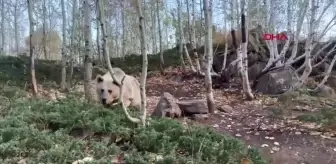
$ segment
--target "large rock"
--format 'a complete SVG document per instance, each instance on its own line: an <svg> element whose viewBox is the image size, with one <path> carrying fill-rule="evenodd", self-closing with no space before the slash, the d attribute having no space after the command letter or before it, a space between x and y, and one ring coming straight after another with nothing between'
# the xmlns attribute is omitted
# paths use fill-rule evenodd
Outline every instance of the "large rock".
<svg viewBox="0 0 336 164"><path fill-rule="evenodd" d="M255 81L257 77L262 71L265 67L267 63L263 62L257 62L255 63L251 66L248 68L248 74L249 80L254 81Z"/></svg>
<svg viewBox="0 0 336 164"><path fill-rule="evenodd" d="M281 94L288 90L290 88L296 83L297 83L299 79L297 74L293 68L291 67L286 67L284 68L277 69L269 72L264 75L263 75L258 79L258 83L256 87L256 90L264 94Z"/></svg>
<svg viewBox="0 0 336 164"><path fill-rule="evenodd" d="M323 97L330 98L334 98L336 97L335 90L332 88L328 86L324 85L323 85L317 88L317 95Z"/></svg>
<svg viewBox="0 0 336 164"><path fill-rule="evenodd" d="M195 114L204 114L208 113L208 108L205 100L199 99L195 99L193 100L182 100L178 102L177 103L179 107L184 115L189 116Z"/></svg>
<svg viewBox="0 0 336 164"><path fill-rule="evenodd" d="M164 117L168 116L173 117L181 117L182 112L181 111L181 110L177 104L178 101L174 96L167 92L163 92L165 93L162 93L161 97L156 107L151 116Z"/></svg>
<svg viewBox="0 0 336 164"><path fill-rule="evenodd" d="M330 76L329 77L326 82L326 84L335 90L336 90L336 71L332 71Z"/></svg>

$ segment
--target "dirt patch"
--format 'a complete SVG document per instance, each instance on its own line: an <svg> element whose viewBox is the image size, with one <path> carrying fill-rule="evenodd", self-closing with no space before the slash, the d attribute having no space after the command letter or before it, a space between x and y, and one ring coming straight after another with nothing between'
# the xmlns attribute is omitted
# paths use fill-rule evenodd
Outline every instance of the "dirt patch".
<svg viewBox="0 0 336 164"><path fill-rule="evenodd" d="M210 117L210 119L199 121L198 122L212 127L223 133L232 135L245 141L249 145L257 147L261 149L263 154L275 164L317 164L322 163L329 164L336 163L336 137L333 133L325 131L314 131L310 128L296 122L291 117L279 119L273 116L274 112L270 111L267 106L276 104L275 100L265 98L257 95L257 99L252 101L244 101L240 90L236 88L225 89L214 90L214 94L215 102L217 107L225 106L229 106L233 109L230 113L218 112ZM148 78L147 83L148 113L154 110L162 92L168 92L179 99L192 99L205 98L204 79L198 78L189 74L184 75L177 70L168 70L169 74L162 76L158 74L153 74Z"/></svg>

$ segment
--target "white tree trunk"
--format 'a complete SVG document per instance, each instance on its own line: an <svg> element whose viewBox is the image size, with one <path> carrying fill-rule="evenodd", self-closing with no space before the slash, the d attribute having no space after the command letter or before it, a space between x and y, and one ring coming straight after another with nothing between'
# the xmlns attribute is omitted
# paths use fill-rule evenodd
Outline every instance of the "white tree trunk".
<svg viewBox="0 0 336 164"><path fill-rule="evenodd" d="M66 18L65 5L64 0L61 0L62 12L62 61L61 68L62 66L61 75L61 88L63 91L66 87L66 61L67 63L66 54L66 25L67 23Z"/></svg>
<svg viewBox="0 0 336 164"><path fill-rule="evenodd" d="M156 13L158 24L159 40L160 57L160 68L161 74L164 74L164 63L163 50L162 35L161 22L160 15L159 2L161 1L157 0L156 1L156 12L158 13Z"/></svg>
<svg viewBox="0 0 336 164"><path fill-rule="evenodd" d="M83 2L84 10L84 24L85 28L84 28L85 48L84 67L84 87L85 97L88 101L92 101L93 100L92 91L91 81L92 77L92 52L91 48L92 44L91 27L91 14L88 0L84 0Z"/></svg>
<svg viewBox="0 0 336 164"><path fill-rule="evenodd" d="M209 113L213 114L215 110L214 97L213 98L212 83L211 72L212 64L213 58L212 60L213 55L212 36L212 0L203 0L204 12L205 21L206 29L206 44L205 42L206 48L205 54L206 56L206 65L205 78L206 96Z"/></svg>
<svg viewBox="0 0 336 164"><path fill-rule="evenodd" d="M147 73L148 63L146 46L145 31L145 27L144 18L142 10L142 5L141 0L137 0L137 10L139 18L139 25L141 44L141 52L143 59L143 63L141 77L140 82L141 100L141 117L140 115L142 125L145 126L146 124L147 107L146 90L146 86Z"/></svg>
<svg viewBox="0 0 336 164"><path fill-rule="evenodd" d="M34 28L33 11L33 5L31 0L27 0L28 9L29 27L29 31L30 47L29 51L30 55L30 72L32 85L33 95L36 96L37 96L38 91L37 88L37 84L35 74L35 56L34 51L33 38ZM4 1L3 2L4 4Z"/></svg>

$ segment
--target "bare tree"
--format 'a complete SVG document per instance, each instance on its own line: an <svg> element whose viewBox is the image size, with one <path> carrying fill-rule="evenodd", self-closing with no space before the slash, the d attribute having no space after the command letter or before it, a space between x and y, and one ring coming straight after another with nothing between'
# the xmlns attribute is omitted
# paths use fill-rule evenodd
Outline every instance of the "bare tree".
<svg viewBox="0 0 336 164"><path fill-rule="evenodd" d="M179 31L178 33L179 37L178 35L179 52L178 50L182 66L185 71L186 67L184 60L183 53L183 40L182 42L183 37L182 32L183 28L182 30L181 14L182 11L181 6L181 0L176 0L177 4L178 8L177 6L178 14L177 18L178 24L178 31Z"/></svg>
<svg viewBox="0 0 336 164"><path fill-rule="evenodd" d="M4 55L5 41L5 28L4 30L5 24L5 0L1 0L1 42L0 55Z"/></svg>
<svg viewBox="0 0 336 164"><path fill-rule="evenodd" d="M195 14L195 0L192 0L192 18L191 33L192 37L191 38L191 44L193 51L196 62L196 68L198 73L202 72L201 71L200 63L199 58L199 56L196 49L196 40L195 23L195 19L196 21Z"/></svg>
<svg viewBox="0 0 336 164"><path fill-rule="evenodd" d="M140 82L141 100L141 117L140 115L141 121L143 126L145 126L146 120L147 107L146 90L146 86L147 73L148 63L146 45L145 32L144 28L145 28L144 18L142 10L142 2L141 0L137 0L137 10L139 18L139 26L140 34L141 52L143 59L142 64L143 62L141 77Z"/></svg>
<svg viewBox="0 0 336 164"><path fill-rule="evenodd" d="M162 39L162 34L161 23L160 14L159 10L160 12L159 3L161 1L157 0L156 1L156 12L158 13L156 13L158 25L159 38L159 42L160 56L160 68L161 74L164 74L164 61L163 54Z"/></svg>
<svg viewBox="0 0 336 164"><path fill-rule="evenodd" d="M240 49L238 52L239 54L237 55L239 60L238 67L240 74L242 78L243 88L243 90L247 99L250 100L254 99L251 88L249 82L248 73L247 68L248 70L247 51L247 41L248 31L246 28L245 13L245 9L244 11L245 5L244 0L243 0L241 6L241 14L242 12L241 19L241 23L242 37L242 41Z"/></svg>
<svg viewBox="0 0 336 164"><path fill-rule="evenodd" d="M209 113L213 114L215 110L214 98L213 96L212 85L211 72L213 57L212 35L212 30L213 32L212 25L212 0L203 0L204 11L204 15L206 28L206 49L205 53L206 57L206 65L205 78L206 92L207 106L208 104Z"/></svg>
<svg viewBox="0 0 336 164"><path fill-rule="evenodd" d="M44 57L45 59L49 58L47 56L47 42L46 27L46 16L47 18L46 11L46 0L43 0L43 10L42 8L43 12L43 45Z"/></svg>
<svg viewBox="0 0 336 164"><path fill-rule="evenodd" d="M97 25L96 29L97 31L95 32L97 32L96 36L97 52L99 62L102 63L101 53L100 44L100 29L99 14L99 6L97 1L96 4L96 27Z"/></svg>
<svg viewBox="0 0 336 164"><path fill-rule="evenodd" d="M63 91L66 87L66 59L67 61L66 56L66 25L67 23L66 18L65 5L64 0L61 0L62 16L62 48L62 61L61 68L62 66L61 75L61 88Z"/></svg>
<svg viewBox="0 0 336 164"><path fill-rule="evenodd" d="M91 92L92 93L91 85L92 73L92 60L91 41L92 43L91 34L91 13L88 0L84 0L83 2L84 10L84 24L85 28L84 29L85 45L85 49L84 66L84 87L85 97L88 101L92 101L93 99Z"/></svg>
<svg viewBox="0 0 336 164"><path fill-rule="evenodd" d="M30 43L30 72L31 76L32 88L34 96L37 96L38 91L37 90L37 84L35 74L35 62L34 47L32 43L32 41L34 30L33 10L33 5L31 1L32 0L27 0L28 10L29 25Z"/></svg>
<svg viewBox="0 0 336 164"><path fill-rule="evenodd" d="M78 4L77 0L73 0L72 11L72 21L71 34L70 45L71 43L70 54L70 64L68 80L68 84L67 86L68 88L71 87L72 83L73 72L74 66L75 48L76 46L75 42L76 30L76 22L77 4Z"/></svg>

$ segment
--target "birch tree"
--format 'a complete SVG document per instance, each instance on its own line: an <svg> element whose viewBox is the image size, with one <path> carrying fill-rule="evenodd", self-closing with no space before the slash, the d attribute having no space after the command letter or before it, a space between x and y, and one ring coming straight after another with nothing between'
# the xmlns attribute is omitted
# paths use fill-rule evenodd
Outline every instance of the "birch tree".
<svg viewBox="0 0 336 164"><path fill-rule="evenodd" d="M61 68L62 66L61 75L61 88L63 91L66 87L66 59L67 61L66 56L66 25L67 23L66 18L65 5L64 0L61 0L62 16L62 61Z"/></svg>
<svg viewBox="0 0 336 164"><path fill-rule="evenodd" d="M43 28L42 26L43 30L43 42L42 40L43 44L42 42L43 45L44 59L48 59L47 50L47 42L46 27L46 16L47 18L46 11L46 0L43 0L43 10L42 8L43 12Z"/></svg>
<svg viewBox="0 0 336 164"><path fill-rule="evenodd" d="M99 6L97 0L96 2L96 27L97 25L96 30L96 37L97 53L99 62L102 63L101 53L100 46L100 29L99 14Z"/></svg>
<svg viewBox="0 0 336 164"><path fill-rule="evenodd" d="M251 88L249 82L248 73L247 68L248 70L247 51L247 41L248 31L246 27L245 14L245 5L244 0L242 0L241 9L241 19L242 41L241 46L239 51L238 49L238 53L241 53L237 55L239 61L238 65L238 69L239 69L242 81L243 86L243 90L247 99L250 100L254 99Z"/></svg>
<svg viewBox="0 0 336 164"><path fill-rule="evenodd" d="M185 64L183 55L183 51L182 32L183 28L182 30L181 15L181 0L176 0L177 4L178 18L177 17L178 25L178 33L176 34L180 35L178 37L178 41L177 39L179 46L178 45L179 49L180 50L178 50L182 66L184 70L186 69L186 65Z"/></svg>
<svg viewBox="0 0 336 164"><path fill-rule="evenodd" d="M159 38L159 42L160 58L160 68L161 74L164 74L164 60L163 53L162 32L161 26L160 11L159 4L160 0L156 0L156 13L158 25Z"/></svg>
<svg viewBox="0 0 336 164"><path fill-rule="evenodd" d="M1 0L1 42L0 55L4 55L5 41L5 28L4 30L5 24L5 0Z"/></svg>
<svg viewBox="0 0 336 164"><path fill-rule="evenodd" d="M196 19L195 14L195 0L192 0L192 17L191 34L191 44L196 63L196 69L198 73L201 73L201 69L199 56L196 49L196 40L195 23Z"/></svg>
<svg viewBox="0 0 336 164"><path fill-rule="evenodd" d="M29 50L30 58L30 70L32 86L33 94L35 96L37 96L38 91L37 88L37 84L35 74L35 58L34 51L33 40L34 28L33 11L33 5L31 0L27 0L28 10L29 28L29 32L30 46Z"/></svg>
<svg viewBox="0 0 336 164"><path fill-rule="evenodd" d="M77 0L73 0L72 11L72 21L71 34L70 45L71 43L70 54L70 64L68 80L68 84L67 86L68 88L71 87L72 83L73 72L74 66L74 61L76 45L75 42L75 37L77 33L76 32L76 23L77 5L78 4Z"/></svg>
<svg viewBox="0 0 336 164"><path fill-rule="evenodd" d="M88 0L84 0L83 2L84 12L84 24L85 28L84 29L85 45L85 49L84 66L84 87L85 97L88 101L92 101L93 100L91 87L92 71L92 54L91 47L92 43L91 28L91 13Z"/></svg>
<svg viewBox="0 0 336 164"><path fill-rule="evenodd" d="M204 15L206 28L206 37L205 39L206 49L205 53L206 57L206 65L205 78L206 96L207 104L209 111L209 113L213 114L215 110L214 98L213 96L212 85L211 72L213 57L212 35L212 0L203 0L204 11Z"/></svg>
<svg viewBox="0 0 336 164"><path fill-rule="evenodd" d="M141 0L137 0L137 11L139 18L139 25L140 35L141 53L143 58L142 65L143 63L141 77L140 82L141 100L141 115L140 117L142 125L145 126L146 120L147 111L146 86L147 73L148 63L146 45L145 32L144 28L145 28L144 18L142 10L142 2Z"/></svg>

